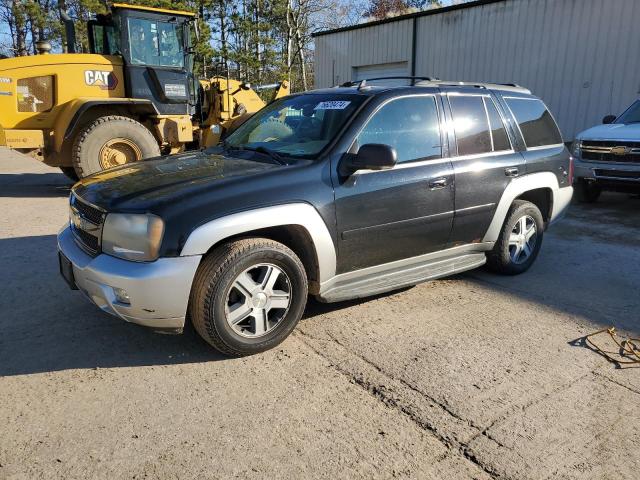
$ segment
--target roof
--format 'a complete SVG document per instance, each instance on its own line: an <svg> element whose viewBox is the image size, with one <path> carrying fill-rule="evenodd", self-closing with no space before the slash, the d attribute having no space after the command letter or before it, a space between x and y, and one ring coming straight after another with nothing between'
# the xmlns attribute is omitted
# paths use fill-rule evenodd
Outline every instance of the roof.
<svg viewBox="0 0 640 480"><path fill-rule="evenodd" d="M326 94L333 93L343 94L348 93L352 94L357 93L367 95L372 95L390 90L409 89L423 87L448 87L459 88L463 90L479 89L482 90L496 90L527 95L532 95L531 91L524 87L514 84L503 84L480 82L463 82L440 80L418 80L412 85L404 85L388 86L377 84L368 84L361 81L349 82L340 86L313 90L304 93ZM374 79L380 81L385 79ZM397 77L390 77L393 79Z"/></svg>
<svg viewBox="0 0 640 480"><path fill-rule="evenodd" d="M125 9L138 10L147 12L167 14L171 15L184 16L194 17L197 15L195 13L184 11L159 8L127 4L123 3L113 3L111 8L121 9Z"/></svg>
<svg viewBox="0 0 640 480"><path fill-rule="evenodd" d="M314 37L322 36L341 32L354 30L371 27L383 24L395 22L427 16L440 14L452 11L467 9L475 7L495 3L504 2L507 0L476 0L470 2L452 5L445 7L431 9L393 17L387 18L380 20L344 27L316 32L311 35Z"/></svg>

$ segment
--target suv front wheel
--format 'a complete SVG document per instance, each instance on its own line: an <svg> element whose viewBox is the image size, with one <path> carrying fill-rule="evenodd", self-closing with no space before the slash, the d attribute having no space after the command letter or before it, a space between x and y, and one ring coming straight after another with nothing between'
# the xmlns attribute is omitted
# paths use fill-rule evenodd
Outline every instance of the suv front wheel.
<svg viewBox="0 0 640 480"><path fill-rule="evenodd" d="M193 325L202 338L215 348L226 355L237 356L249 355L271 349L280 343L292 332L302 315L307 301L308 285L304 266L292 250L280 243L265 238L249 238L223 244L205 257L197 272L193 283L189 307L189 312Z"/></svg>
<svg viewBox="0 0 640 480"><path fill-rule="evenodd" d="M487 256L487 264L491 270L501 274L514 275L522 273L529 269L534 262L541 248L544 230L544 223L542 215L537 206L532 203L521 200L515 200L510 208L497 241L493 249Z"/></svg>

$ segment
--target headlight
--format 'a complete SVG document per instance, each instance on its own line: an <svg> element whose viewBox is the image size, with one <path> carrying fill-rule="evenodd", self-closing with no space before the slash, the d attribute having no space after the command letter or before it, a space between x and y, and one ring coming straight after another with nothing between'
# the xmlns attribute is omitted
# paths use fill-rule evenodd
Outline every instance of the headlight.
<svg viewBox="0 0 640 480"><path fill-rule="evenodd" d="M102 252L124 259L136 261L152 261L158 258L159 250L164 231L164 223L162 219L154 215L140 214L123 214L111 213L106 216L102 234Z"/></svg>
<svg viewBox="0 0 640 480"><path fill-rule="evenodd" d="M581 149L580 147L581 143L581 139L577 139L572 143L571 148L571 154L576 158L580 158L581 153Z"/></svg>

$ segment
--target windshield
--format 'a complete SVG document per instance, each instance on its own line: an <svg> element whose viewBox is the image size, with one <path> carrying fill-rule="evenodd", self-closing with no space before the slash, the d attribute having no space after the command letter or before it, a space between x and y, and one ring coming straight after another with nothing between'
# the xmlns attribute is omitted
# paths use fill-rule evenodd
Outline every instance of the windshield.
<svg viewBox="0 0 640 480"><path fill-rule="evenodd" d="M131 63L137 65L147 65L183 68L184 64L183 37L183 27L177 24L137 18L128 18L128 25Z"/></svg>
<svg viewBox="0 0 640 480"><path fill-rule="evenodd" d="M287 156L300 157L314 156L323 150L333 139L339 130L363 102L366 97L361 95L319 94L304 94L285 98L274 102L261 110L228 137L225 143L227 147L255 150L261 148Z"/></svg>
<svg viewBox="0 0 640 480"><path fill-rule="evenodd" d="M615 122L617 124L640 123L640 101L637 101L631 105Z"/></svg>

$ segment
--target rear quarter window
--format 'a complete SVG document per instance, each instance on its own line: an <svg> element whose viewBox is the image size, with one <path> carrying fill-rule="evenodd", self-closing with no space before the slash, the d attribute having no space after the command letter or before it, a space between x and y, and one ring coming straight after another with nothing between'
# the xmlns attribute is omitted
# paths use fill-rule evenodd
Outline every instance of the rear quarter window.
<svg viewBox="0 0 640 480"><path fill-rule="evenodd" d="M513 114L518 124L527 148L555 145L563 143L560 132L555 122L550 113L542 101L532 98L527 98L505 97L505 101Z"/></svg>

